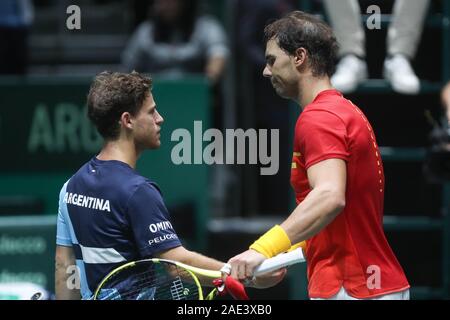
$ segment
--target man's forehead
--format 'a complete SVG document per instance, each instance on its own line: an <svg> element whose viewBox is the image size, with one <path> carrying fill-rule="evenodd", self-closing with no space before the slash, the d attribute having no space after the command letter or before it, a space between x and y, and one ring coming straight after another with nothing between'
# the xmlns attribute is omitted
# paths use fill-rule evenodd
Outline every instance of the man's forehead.
<svg viewBox="0 0 450 320"><path fill-rule="evenodd" d="M153 97L152 93L149 93L146 98L144 103L150 108L154 108L156 105L155 101Z"/></svg>
<svg viewBox="0 0 450 320"><path fill-rule="evenodd" d="M266 44L266 55L272 55L280 51L282 51L277 42L276 39L270 39Z"/></svg>

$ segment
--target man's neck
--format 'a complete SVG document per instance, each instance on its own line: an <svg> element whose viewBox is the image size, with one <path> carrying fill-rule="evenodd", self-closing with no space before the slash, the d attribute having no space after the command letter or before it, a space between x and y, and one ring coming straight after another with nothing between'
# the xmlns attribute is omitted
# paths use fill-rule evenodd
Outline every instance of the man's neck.
<svg viewBox="0 0 450 320"><path fill-rule="evenodd" d="M329 77L317 78L310 75L305 77L300 81L299 86L300 84L299 96L296 101L300 104L301 108L303 109L315 99L319 93L325 90L333 89Z"/></svg>
<svg viewBox="0 0 450 320"><path fill-rule="evenodd" d="M106 142L104 146L100 152L97 156L98 159L106 161L109 160L115 160L123 162L134 168L136 167L136 163L139 156L139 151L138 153L133 143L128 142L130 141L125 141L118 139L120 140Z"/></svg>

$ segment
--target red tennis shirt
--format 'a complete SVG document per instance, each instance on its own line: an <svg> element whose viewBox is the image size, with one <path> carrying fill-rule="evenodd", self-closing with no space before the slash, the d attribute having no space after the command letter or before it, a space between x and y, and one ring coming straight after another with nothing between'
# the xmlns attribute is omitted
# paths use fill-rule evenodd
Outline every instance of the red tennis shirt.
<svg viewBox="0 0 450 320"><path fill-rule="evenodd" d="M334 158L345 160L347 167L346 205L343 211L326 227L307 241L306 255L308 264L309 297L314 298L328 298L334 295L343 287L354 298L367 298L397 292L409 288L408 282L400 265L386 239L383 229L384 173L380 153L372 127L360 109L335 90L325 90L320 93L311 104L306 106L297 121L295 130L294 151L291 174L291 183L295 191L297 204L303 201L311 190L307 177L307 169L321 161Z"/></svg>

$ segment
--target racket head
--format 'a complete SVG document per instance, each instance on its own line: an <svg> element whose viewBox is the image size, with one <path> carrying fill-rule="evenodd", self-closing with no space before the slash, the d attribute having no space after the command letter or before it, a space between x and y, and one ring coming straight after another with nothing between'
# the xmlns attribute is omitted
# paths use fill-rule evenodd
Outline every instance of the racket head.
<svg viewBox="0 0 450 320"><path fill-rule="evenodd" d="M153 258L131 262L121 266L111 271L100 283L94 293L93 299L96 300L204 300L203 291L200 282L194 272L173 261Z"/></svg>

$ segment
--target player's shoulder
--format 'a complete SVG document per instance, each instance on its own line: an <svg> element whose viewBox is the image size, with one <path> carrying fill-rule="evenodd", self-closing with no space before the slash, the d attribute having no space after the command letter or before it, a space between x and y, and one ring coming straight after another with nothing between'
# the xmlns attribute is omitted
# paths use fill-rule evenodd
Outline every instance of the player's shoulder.
<svg viewBox="0 0 450 320"><path fill-rule="evenodd" d="M68 179L63 185L60 190L59 194L59 198L60 204L61 204L67 192L67 186L70 181L70 179Z"/></svg>
<svg viewBox="0 0 450 320"><path fill-rule="evenodd" d="M144 193L148 196L160 196L161 192L157 184L152 180L139 174L137 171L131 170L127 172L126 171L113 177L114 181L111 185L116 186L116 190L120 194L127 198L133 197L134 194L142 194Z"/></svg>
<svg viewBox="0 0 450 320"><path fill-rule="evenodd" d="M341 93L335 90L327 90L319 94L310 104L305 107L304 112L311 112L324 111L333 112L337 110L343 106L351 105L351 102L344 97Z"/></svg>
<svg viewBox="0 0 450 320"><path fill-rule="evenodd" d="M147 178L143 177L140 177L143 179L139 179L135 185L135 190L141 192L146 193L151 196L159 198L162 197L162 193L160 188L157 183Z"/></svg>
<svg viewBox="0 0 450 320"><path fill-rule="evenodd" d="M307 109L306 107L300 115L298 119L297 125L302 124L309 123L313 124L316 123L320 123L324 121L337 120L342 120L341 113L343 111L333 105L327 105L321 104L323 105L309 105Z"/></svg>
<svg viewBox="0 0 450 320"><path fill-rule="evenodd" d="M93 159L90 159L90 160L86 162L80 167L78 169L70 178L66 183L66 184L71 181L75 180L80 177L84 175L88 172L90 164L92 163Z"/></svg>
<svg viewBox="0 0 450 320"><path fill-rule="evenodd" d="M295 127L295 131L299 134L303 134L302 131L318 130L322 130L325 128L343 128L347 126L347 116L345 115L346 111L343 112L342 108L326 107L328 106L313 106L310 108L306 108L300 115L298 119Z"/></svg>
<svg viewBox="0 0 450 320"><path fill-rule="evenodd" d="M353 106L351 102L344 97L339 91L335 90L325 90L318 95L312 102L305 107L299 118L299 121L307 122L308 121L320 121L324 119L342 119L342 114L347 112Z"/></svg>
<svg viewBox="0 0 450 320"><path fill-rule="evenodd" d="M89 161L85 163L80 167L79 167L77 171L65 181L60 190L60 199L65 194L68 188L68 185L72 182L77 180L81 176L82 176L84 171L86 171L86 167L87 167L90 161Z"/></svg>
<svg viewBox="0 0 450 320"><path fill-rule="evenodd" d="M158 206L164 204L164 200L160 189L157 184L149 179L145 179L140 181L140 183L134 185L127 190L127 206L137 207L141 208L145 206L158 204Z"/></svg>

